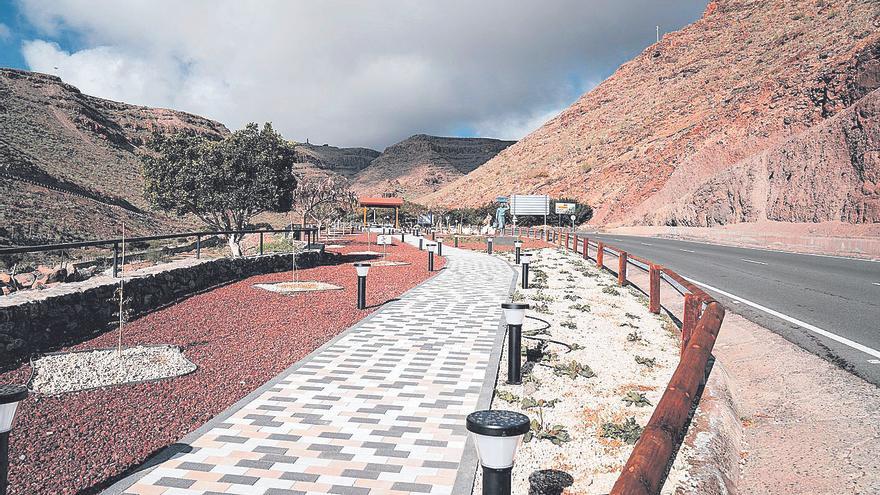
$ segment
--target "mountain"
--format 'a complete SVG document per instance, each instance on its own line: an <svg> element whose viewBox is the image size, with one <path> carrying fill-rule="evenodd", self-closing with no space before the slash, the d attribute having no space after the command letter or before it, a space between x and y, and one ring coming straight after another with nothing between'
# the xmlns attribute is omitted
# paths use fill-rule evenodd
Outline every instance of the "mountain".
<svg viewBox="0 0 880 495"><path fill-rule="evenodd" d="M222 124L185 112L131 105L89 96L54 76L20 70L0 68L0 213L0 244L23 244L52 242L115 236L123 223L131 234L145 234L192 227L189 221L152 211L142 196L143 183L140 156L144 151L144 145L154 130L170 134L185 129L206 135L224 135L229 132Z"/></svg>
<svg viewBox="0 0 880 495"><path fill-rule="evenodd" d="M354 176L353 190L366 195L380 195L384 193L394 193L407 199L416 198L435 191L451 181L471 172L515 142L484 138L468 138L440 137L417 134L386 148L383 153L366 167Z"/></svg>
<svg viewBox="0 0 880 495"><path fill-rule="evenodd" d="M422 198L423 203L450 206L477 206L507 192L538 193L579 198L596 208L593 223L601 225L666 225L711 226L758 221L880 223L880 128L878 116L880 77L880 3L873 0L717 0L709 3L703 16L690 26L664 36L556 117L473 172Z"/></svg>
<svg viewBox="0 0 880 495"><path fill-rule="evenodd" d="M304 176L316 176L337 175L350 180L359 172L368 166L375 159L380 156L380 152L367 148L339 148L325 144L319 145L296 143L295 148L296 158L295 170Z"/></svg>

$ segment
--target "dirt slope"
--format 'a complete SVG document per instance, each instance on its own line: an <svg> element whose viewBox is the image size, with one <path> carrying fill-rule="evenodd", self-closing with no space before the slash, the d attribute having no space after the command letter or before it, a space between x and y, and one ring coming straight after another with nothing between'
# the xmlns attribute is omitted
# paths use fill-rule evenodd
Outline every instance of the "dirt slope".
<svg viewBox="0 0 880 495"><path fill-rule="evenodd" d="M484 138L466 138L440 137L417 134L389 147L366 168L356 175L353 188L361 194L378 195L385 193L394 193L404 198L411 199L435 191L444 185L472 171L515 142Z"/></svg>
<svg viewBox="0 0 880 495"><path fill-rule="evenodd" d="M112 236L124 221L130 232L143 234L188 226L187 222L152 211L143 198L140 155L153 131L170 132L186 129L205 134L221 135L229 132L222 124L197 116L174 110L136 106L88 96L54 76L12 69L0 69L0 244L20 244Z"/></svg>
<svg viewBox="0 0 880 495"><path fill-rule="evenodd" d="M880 222L880 191L878 187L876 88L880 87L880 3L870 0L721 0L710 2L702 19L652 45L565 111L470 174L421 199L424 203L451 206L484 204L503 192L542 193L577 197L596 207L596 224L667 224L703 226L766 219L808 222L831 219L844 222Z"/></svg>

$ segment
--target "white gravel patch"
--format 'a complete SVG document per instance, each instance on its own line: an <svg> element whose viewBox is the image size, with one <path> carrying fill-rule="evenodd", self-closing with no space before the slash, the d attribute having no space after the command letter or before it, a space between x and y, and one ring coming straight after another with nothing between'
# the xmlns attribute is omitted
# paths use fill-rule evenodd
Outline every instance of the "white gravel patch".
<svg viewBox="0 0 880 495"><path fill-rule="evenodd" d="M285 282L258 284L253 284L254 287L277 293L286 294L293 294L301 292L321 291L330 290L340 290L344 288L333 284L316 281L300 281L298 282Z"/></svg>
<svg viewBox="0 0 880 495"><path fill-rule="evenodd" d="M618 439L602 437L603 422L623 423L630 417L642 428L647 423L678 362L678 341L670 319L649 313L646 299L634 289L618 287L614 276L596 269L594 262L582 260L582 256L547 248L534 251L530 270L533 289L518 289L513 298L530 303L532 307L526 314L548 321L550 329L533 336L576 345L575 351L554 343L547 344L547 354L532 367L523 358L524 370L531 369L519 386L508 385L506 343L500 366L497 387L491 408L521 412L551 428L561 426L570 439L557 445L550 440L534 438L520 447L514 468L513 493L528 493L528 476L536 470L553 469L569 473L576 481L565 493L604 494L610 491L632 450L632 446ZM573 363L589 366L595 376L566 376L553 367ZM673 493L687 466L676 461L663 493ZM636 406L622 400L630 393L643 395L651 405ZM547 325L527 318L523 329L525 335ZM529 401L552 403L543 407L522 407L525 397ZM653 367L637 363L636 357L654 359ZM535 348L540 342L524 338L523 348ZM480 474L473 493L481 493ZM510 253L496 253L500 257L513 260ZM541 271L547 275L542 283Z"/></svg>
<svg viewBox="0 0 880 495"><path fill-rule="evenodd" d="M45 394L57 394L115 385L174 377L189 373L195 370L196 366L184 357L179 348L175 346L135 346L122 349L121 354L114 349L62 353L45 356L34 362L34 377L31 385L35 392Z"/></svg>

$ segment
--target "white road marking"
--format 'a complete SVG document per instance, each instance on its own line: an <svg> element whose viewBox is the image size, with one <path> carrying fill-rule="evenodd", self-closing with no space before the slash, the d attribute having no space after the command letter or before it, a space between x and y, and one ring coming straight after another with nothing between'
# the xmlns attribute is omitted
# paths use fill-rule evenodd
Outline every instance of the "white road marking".
<svg viewBox="0 0 880 495"><path fill-rule="evenodd" d="M646 246L650 246L654 245L650 243L645 243L643 242L639 244L641 244Z"/></svg>
<svg viewBox="0 0 880 495"><path fill-rule="evenodd" d="M830 339L880 359L880 351L874 349L858 343L787 315L719 289L695 280L686 277L682 277L690 282L722 295L789 322L804 328L812 332Z"/></svg>
<svg viewBox="0 0 880 495"><path fill-rule="evenodd" d="M695 251L686 249L681 249L680 247L680 251L682 251L690 253L695 253Z"/></svg>
<svg viewBox="0 0 880 495"><path fill-rule="evenodd" d="M750 263L763 265L767 265L767 263L765 262L756 261L748 259L742 259L740 260L746 262Z"/></svg>
<svg viewBox="0 0 880 495"><path fill-rule="evenodd" d="M871 284L874 284L872 285L880 286L880 283L875 282Z"/></svg>
<svg viewBox="0 0 880 495"><path fill-rule="evenodd" d="M871 364L880 364L880 359L870 359L866 361Z"/></svg>

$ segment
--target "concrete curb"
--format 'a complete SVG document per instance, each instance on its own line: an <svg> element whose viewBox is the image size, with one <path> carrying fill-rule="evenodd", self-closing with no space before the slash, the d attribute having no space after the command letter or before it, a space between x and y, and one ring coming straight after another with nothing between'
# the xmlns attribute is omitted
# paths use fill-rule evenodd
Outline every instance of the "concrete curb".
<svg viewBox="0 0 880 495"><path fill-rule="evenodd" d="M687 477L681 485L676 487L676 494L723 495L734 495L738 493L737 484L740 474L740 463L742 448L743 429L728 372L719 361L715 361L710 373L683 444L689 447L689 455L685 461L688 465Z"/></svg>

